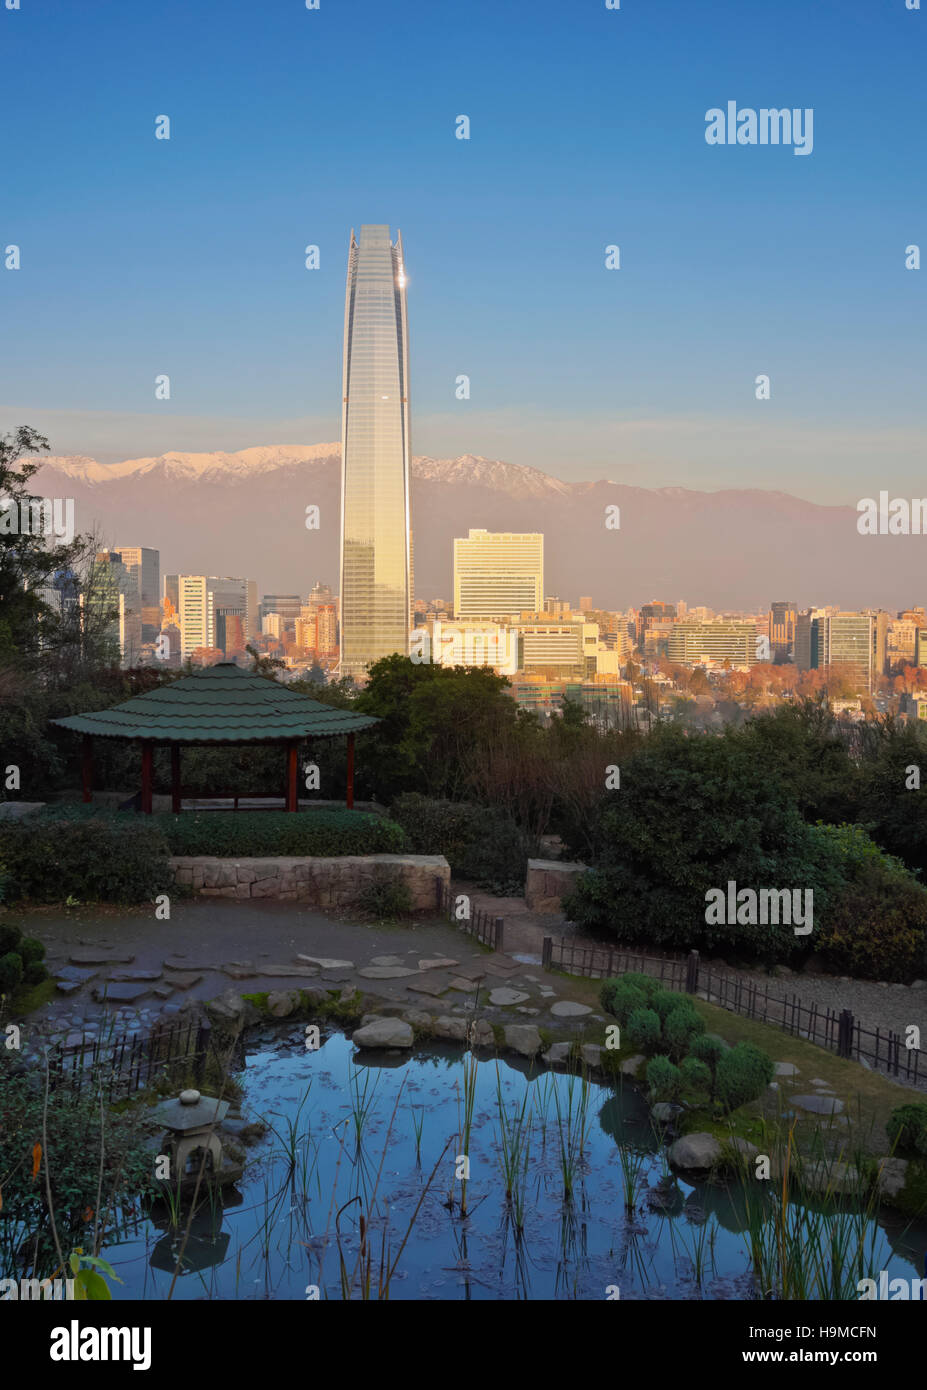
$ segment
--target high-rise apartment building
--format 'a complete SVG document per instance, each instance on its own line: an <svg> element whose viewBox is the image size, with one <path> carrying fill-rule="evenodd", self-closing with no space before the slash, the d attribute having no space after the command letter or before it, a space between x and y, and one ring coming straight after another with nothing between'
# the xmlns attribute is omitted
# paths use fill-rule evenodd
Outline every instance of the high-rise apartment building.
<svg viewBox="0 0 927 1390"><path fill-rule="evenodd" d="M261 606L261 613L262 619L271 613L279 614L285 627L294 627L296 620L300 617L303 604L302 598L297 594L280 595L272 594L264 594Z"/></svg>
<svg viewBox="0 0 927 1390"><path fill-rule="evenodd" d="M729 662L733 665L751 666L757 659L756 623L751 620L714 620L705 623L687 620L674 623L667 636L667 656L670 661L686 665L698 665Z"/></svg>
<svg viewBox="0 0 927 1390"><path fill-rule="evenodd" d="M358 239L351 232L346 289L343 367L341 605L341 670L344 675L361 678L372 662L395 653L408 654L412 603L410 572L410 444L409 357L406 282L401 235L392 243L387 225L362 225Z"/></svg>
<svg viewBox="0 0 927 1390"><path fill-rule="evenodd" d="M81 600L91 614L94 610L102 621L105 617L105 631L114 643L118 644L121 666L126 667L136 665L140 657L142 642L142 623L140 594L135 576L123 562L120 551L106 550L96 554L90 588Z"/></svg>
<svg viewBox="0 0 927 1390"><path fill-rule="evenodd" d="M337 614L336 603L319 603L316 610L317 632L317 656L331 658L338 654Z"/></svg>
<svg viewBox="0 0 927 1390"><path fill-rule="evenodd" d="M814 619L818 629L817 650L817 666L821 668L832 666L842 667L854 678L860 691L872 693L876 680L884 672L886 656L886 643L889 618L888 613L856 612L838 612Z"/></svg>
<svg viewBox="0 0 927 1390"><path fill-rule="evenodd" d="M196 648L224 649L220 634L233 634L236 645L243 637L245 643L258 633L257 619L256 582L242 578L210 576L178 575L177 580L177 609L181 638L182 657L187 658ZM241 625L225 623L228 618L238 618ZM170 592L172 575L166 580L166 592Z"/></svg>
<svg viewBox="0 0 927 1390"><path fill-rule="evenodd" d="M768 620L768 631L771 659L780 664L792 660L794 653L797 606L791 602L773 602L770 608Z"/></svg>
<svg viewBox="0 0 927 1390"><path fill-rule="evenodd" d="M140 602L140 616L142 627L142 641L147 642L156 641L161 622L160 597L160 555L157 549L147 547L119 545L115 548L121 556L123 566L136 587Z"/></svg>
<svg viewBox="0 0 927 1390"><path fill-rule="evenodd" d="M484 620L504 619L518 613L543 611L543 535L539 533L494 533L481 529L470 529L467 537L454 539L454 615L457 620L477 619Z"/></svg>

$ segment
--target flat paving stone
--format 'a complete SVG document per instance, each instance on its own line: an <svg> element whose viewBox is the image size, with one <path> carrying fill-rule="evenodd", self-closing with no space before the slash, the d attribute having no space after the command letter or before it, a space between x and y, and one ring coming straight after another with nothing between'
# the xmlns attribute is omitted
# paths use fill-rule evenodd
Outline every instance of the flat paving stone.
<svg viewBox="0 0 927 1390"><path fill-rule="evenodd" d="M406 987L409 991L434 997L438 997L447 991L450 986L447 982L442 982L439 980L431 980L425 979L408 984Z"/></svg>
<svg viewBox="0 0 927 1390"><path fill-rule="evenodd" d="M168 970L187 971L220 971L224 969L223 965L210 961L195 961L179 955L165 958L163 962L163 967Z"/></svg>
<svg viewBox="0 0 927 1390"><path fill-rule="evenodd" d="M310 979L319 974L319 970L308 965L298 966L270 963L257 966L255 973L261 976L288 978Z"/></svg>
<svg viewBox="0 0 927 1390"><path fill-rule="evenodd" d="M458 978L473 980L480 980L486 977L487 972L485 964L481 963L474 963L469 965L465 965L458 968L456 973Z"/></svg>
<svg viewBox="0 0 927 1390"><path fill-rule="evenodd" d="M820 1095L791 1097L791 1103L801 1109L808 1112L826 1115L839 1115L844 1109L843 1102L833 1096Z"/></svg>
<svg viewBox="0 0 927 1390"><path fill-rule="evenodd" d="M788 1077L799 1075L799 1068L793 1064L785 1062L777 1062L775 1065L775 1076Z"/></svg>
<svg viewBox="0 0 927 1390"><path fill-rule="evenodd" d="M146 970L124 969L110 972L106 975L107 980L115 982L152 982L160 979L162 972L157 970Z"/></svg>
<svg viewBox="0 0 927 1390"><path fill-rule="evenodd" d="M162 987L152 990L161 997L166 997L171 993L173 988L187 990L201 981L203 977L201 973L192 971L186 972L174 972ZM166 989L167 994L160 994L160 988Z"/></svg>
<svg viewBox="0 0 927 1390"><path fill-rule="evenodd" d="M97 976L98 970L91 968L84 968L71 965L67 965L57 969L53 972L56 978L60 981L74 982L80 984Z"/></svg>
<svg viewBox="0 0 927 1390"><path fill-rule="evenodd" d="M530 998L530 994L504 987L493 989L489 995L489 1000L492 1005L506 1006L520 1004Z"/></svg>
<svg viewBox="0 0 927 1390"><path fill-rule="evenodd" d="M487 960L486 969L487 973L500 977L507 977L517 973L523 968L521 964L513 961L509 963L498 960L495 956Z"/></svg>
<svg viewBox="0 0 927 1390"><path fill-rule="evenodd" d="M305 962L316 965L323 971L339 970L343 969L354 970L355 966L353 961L341 959L318 957L300 953L296 958L298 962Z"/></svg>
<svg viewBox="0 0 927 1390"><path fill-rule="evenodd" d="M257 969L253 964L233 963L229 963L221 967L222 972L231 978L237 980L241 980L253 978L257 973Z"/></svg>
<svg viewBox="0 0 927 1390"><path fill-rule="evenodd" d="M372 965L361 968L356 972L360 977L368 979L395 979L413 976L421 973L416 969L412 969L405 965Z"/></svg>
<svg viewBox="0 0 927 1390"><path fill-rule="evenodd" d="M592 1007L572 1001L563 1000L551 1005L550 1012L557 1017L578 1017L587 1015L592 1013Z"/></svg>
<svg viewBox="0 0 927 1390"><path fill-rule="evenodd" d="M155 996L163 1000L168 998L172 995L173 991L170 985L164 984L156 984L151 991Z"/></svg>
<svg viewBox="0 0 927 1390"><path fill-rule="evenodd" d="M351 980L353 973L353 968L333 968L324 970L320 977L323 982L341 983Z"/></svg>
<svg viewBox="0 0 927 1390"><path fill-rule="evenodd" d="M94 997L99 1001L105 1001L111 1003L131 1003L147 994L149 990L147 984L137 983L102 983L94 986Z"/></svg>
<svg viewBox="0 0 927 1390"><path fill-rule="evenodd" d="M453 968L457 967L459 963L455 960L448 958L434 958L432 959L419 959L418 964L419 970L426 971L434 969Z"/></svg>
<svg viewBox="0 0 927 1390"><path fill-rule="evenodd" d="M469 993L476 992L480 986L479 982L482 977L472 980L457 976L450 979L448 983L449 988L457 991Z"/></svg>
<svg viewBox="0 0 927 1390"><path fill-rule="evenodd" d="M62 979L57 980L57 991L65 995L70 995L81 989L81 982Z"/></svg>
<svg viewBox="0 0 927 1390"><path fill-rule="evenodd" d="M71 964L79 966L131 964L135 959L135 954L100 948L86 947L88 948L76 948L69 952L69 960Z"/></svg>
<svg viewBox="0 0 927 1390"><path fill-rule="evenodd" d="M406 964L401 958L394 955L382 955L371 958L367 965L374 966L403 966Z"/></svg>

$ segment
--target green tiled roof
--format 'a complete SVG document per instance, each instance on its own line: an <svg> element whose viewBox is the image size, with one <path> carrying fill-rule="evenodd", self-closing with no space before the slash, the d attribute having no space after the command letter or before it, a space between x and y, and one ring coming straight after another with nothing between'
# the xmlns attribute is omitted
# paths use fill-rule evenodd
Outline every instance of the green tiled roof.
<svg viewBox="0 0 927 1390"><path fill-rule="evenodd" d="M276 682L273 678L250 673L231 663L219 663L100 711L50 720L56 726L101 737L185 743L253 743L310 737L343 735L375 725L378 719L327 706Z"/></svg>

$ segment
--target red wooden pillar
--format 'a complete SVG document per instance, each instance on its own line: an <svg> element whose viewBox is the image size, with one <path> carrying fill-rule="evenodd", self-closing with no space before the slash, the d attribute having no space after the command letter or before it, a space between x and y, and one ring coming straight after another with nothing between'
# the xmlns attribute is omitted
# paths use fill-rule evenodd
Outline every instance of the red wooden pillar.
<svg viewBox="0 0 927 1390"><path fill-rule="evenodd" d="M293 742L288 745L287 760L286 812L294 812L298 811L298 795L297 786L298 764L298 744Z"/></svg>
<svg viewBox="0 0 927 1390"><path fill-rule="evenodd" d="M92 753L92 735L84 733L82 741L82 780L83 800L86 804L92 801L92 786L93 776Z"/></svg>
<svg viewBox="0 0 927 1390"><path fill-rule="evenodd" d="M346 803L348 810L354 807L354 765L355 735L352 731L347 737L347 772Z"/></svg>
<svg viewBox="0 0 927 1390"><path fill-rule="evenodd" d="M180 745L174 742L171 746L171 776L172 798L172 811L178 814L181 810L180 753Z"/></svg>
<svg viewBox="0 0 927 1390"><path fill-rule="evenodd" d="M142 763L141 812L150 815L152 811L153 756L153 744L146 739L142 744Z"/></svg>

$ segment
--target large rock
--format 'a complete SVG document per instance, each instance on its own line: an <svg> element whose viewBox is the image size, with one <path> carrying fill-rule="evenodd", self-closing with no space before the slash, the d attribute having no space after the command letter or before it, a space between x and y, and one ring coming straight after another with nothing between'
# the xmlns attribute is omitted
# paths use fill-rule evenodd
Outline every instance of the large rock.
<svg viewBox="0 0 927 1390"><path fill-rule="evenodd" d="M256 1009L230 987L221 996L205 1004L205 1011L211 1023L216 1030L224 1034L235 1034L252 1023L258 1021L259 1015Z"/></svg>
<svg viewBox="0 0 927 1390"><path fill-rule="evenodd" d="M520 1055L531 1058L537 1055L542 1045L542 1040L536 1025L518 1024L506 1026L504 1033L505 1042L506 1046Z"/></svg>
<svg viewBox="0 0 927 1390"><path fill-rule="evenodd" d="M464 1018L456 1018L449 1016L440 1016L435 1019L433 1027L435 1037L441 1039L464 1042L468 1041L468 1021Z"/></svg>
<svg viewBox="0 0 927 1390"><path fill-rule="evenodd" d="M897 1157L885 1157L878 1160L878 1174L877 1178L878 1188L881 1196L890 1199L897 1197L905 1187L908 1161Z"/></svg>
<svg viewBox="0 0 927 1390"><path fill-rule="evenodd" d="M475 1047L492 1047L495 1043L495 1035L491 1024L486 1019L478 1019L471 1024L470 1033L471 1044Z"/></svg>
<svg viewBox="0 0 927 1390"><path fill-rule="evenodd" d="M550 1066L565 1066L569 1061L572 1048L572 1044L568 1041L559 1041L551 1044L544 1055L545 1062Z"/></svg>
<svg viewBox="0 0 927 1390"><path fill-rule="evenodd" d="M357 1047L370 1049L385 1048L411 1048L414 1040L412 1026L401 1018L382 1018L354 1031L351 1039Z"/></svg>
<svg viewBox="0 0 927 1390"><path fill-rule="evenodd" d="M269 992L267 998L267 1008L272 1017L283 1018L290 1016L300 1005L300 994L298 990L280 990Z"/></svg>
<svg viewBox="0 0 927 1390"><path fill-rule="evenodd" d="M668 1157L671 1164L676 1168L693 1171L708 1171L717 1164L722 1155L721 1144L711 1135L703 1131L682 1136L671 1146Z"/></svg>

